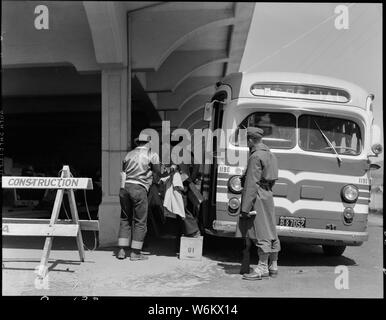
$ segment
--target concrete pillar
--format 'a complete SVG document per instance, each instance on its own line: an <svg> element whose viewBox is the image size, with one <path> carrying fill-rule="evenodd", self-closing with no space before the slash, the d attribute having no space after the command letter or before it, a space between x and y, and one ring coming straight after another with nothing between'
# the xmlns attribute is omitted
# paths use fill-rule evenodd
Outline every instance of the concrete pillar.
<svg viewBox="0 0 386 320"><path fill-rule="evenodd" d="M122 161L128 149L131 139L130 135L131 131L131 80L129 67L122 68L102 69L102 203L100 204L98 213L100 226L99 235L99 244L103 247L116 245L119 230L120 208L119 200L120 178L120 173L122 165Z"/></svg>

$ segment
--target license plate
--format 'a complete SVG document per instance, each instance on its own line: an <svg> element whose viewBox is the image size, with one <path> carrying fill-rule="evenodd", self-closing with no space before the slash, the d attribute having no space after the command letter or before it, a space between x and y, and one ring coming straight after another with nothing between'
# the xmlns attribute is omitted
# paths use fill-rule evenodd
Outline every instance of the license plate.
<svg viewBox="0 0 386 320"><path fill-rule="evenodd" d="M279 221L279 225L282 226L298 228L305 228L306 226L306 218L302 217L292 217L280 216Z"/></svg>

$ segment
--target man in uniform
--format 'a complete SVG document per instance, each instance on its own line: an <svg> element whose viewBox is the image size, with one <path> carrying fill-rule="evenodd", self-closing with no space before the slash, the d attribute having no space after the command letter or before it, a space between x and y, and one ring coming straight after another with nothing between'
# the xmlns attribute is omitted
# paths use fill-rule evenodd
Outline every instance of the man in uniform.
<svg viewBox="0 0 386 320"><path fill-rule="evenodd" d="M257 280L271 276L276 276L278 272L277 266L278 254L280 250L280 243L277 235L272 188L278 177L277 159L270 151L268 147L261 142L264 132L261 128L253 127L247 127L247 141L250 152L249 158L245 175L242 179L243 187L241 203L241 210L237 226L236 236L250 239L257 246L259 259L257 267L253 273L245 273L242 279L251 280Z"/></svg>
<svg viewBox="0 0 386 320"><path fill-rule="evenodd" d="M142 254L141 251L147 230L148 202L148 192L153 180L153 172L156 179L160 176L160 163L158 154L151 150L151 142L145 139L141 141L138 137L136 140L137 147L128 153L123 161L124 185L121 185L120 193L121 215L118 245L120 249L117 256L118 259L124 259L126 255L125 247L126 248L131 246L130 260L144 260L148 258L147 256Z"/></svg>

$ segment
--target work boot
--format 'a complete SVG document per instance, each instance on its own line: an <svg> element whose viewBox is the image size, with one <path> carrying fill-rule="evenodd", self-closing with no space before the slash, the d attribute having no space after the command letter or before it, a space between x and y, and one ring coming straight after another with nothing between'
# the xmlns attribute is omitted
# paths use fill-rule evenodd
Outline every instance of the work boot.
<svg viewBox="0 0 386 320"><path fill-rule="evenodd" d="M246 280L256 280L267 279L269 278L268 261L269 254L267 253L259 252L259 261L257 266L253 272L249 274L244 274L242 278Z"/></svg>
<svg viewBox="0 0 386 320"><path fill-rule="evenodd" d="M117 255L117 258L121 260L126 258L126 252L124 248L120 248L120 249Z"/></svg>
<svg viewBox="0 0 386 320"><path fill-rule="evenodd" d="M148 256L144 255L140 252L139 253L134 251L133 250L130 254L130 259L131 261L146 260L148 259Z"/></svg>
<svg viewBox="0 0 386 320"><path fill-rule="evenodd" d="M258 265L252 273L246 274L243 275L242 279L249 280L255 280L268 279L269 277L269 272L267 266Z"/></svg>
<svg viewBox="0 0 386 320"><path fill-rule="evenodd" d="M274 269L271 265L269 268L269 276L273 277L271 278L276 278L278 275L278 271L277 267L275 268Z"/></svg>

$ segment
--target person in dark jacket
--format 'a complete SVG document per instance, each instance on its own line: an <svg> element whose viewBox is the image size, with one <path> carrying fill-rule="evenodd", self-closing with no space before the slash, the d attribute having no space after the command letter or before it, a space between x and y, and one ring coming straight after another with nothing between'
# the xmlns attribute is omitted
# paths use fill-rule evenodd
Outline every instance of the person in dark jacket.
<svg viewBox="0 0 386 320"><path fill-rule="evenodd" d="M198 200L195 196L194 190L191 189L196 187L194 184L201 174L199 173L200 166L194 163L194 156L191 151L189 161L178 164L172 163L169 168L173 172L178 172L181 176L183 187L180 191L184 204L185 214L185 218L182 218L177 215L176 216L178 223L178 230L176 230L177 238L176 251L179 252L180 237L183 235L186 237L198 237L201 235L198 222L199 209L197 202ZM174 147L180 143L182 139L175 141L171 141L170 146Z"/></svg>
<svg viewBox="0 0 386 320"><path fill-rule="evenodd" d="M246 171L244 177L242 177L243 187L241 202L241 210L237 225L236 236L250 239L257 247L258 251L259 261L257 266L253 273L245 273L242 279L251 280L257 280L270 276L276 276L278 272L277 266L278 254L280 250L280 242L277 235L272 188L275 182L278 178L278 169L276 156L272 154L267 146L261 142L264 131L262 129L254 127L247 127L247 139L250 152Z"/></svg>
<svg viewBox="0 0 386 320"><path fill-rule="evenodd" d="M194 163L194 157L192 152L191 154L191 162L188 164L183 163L177 166L177 170L180 172L184 187L182 194L184 202L185 210L185 219L182 220L182 224L183 226L181 230L186 237L197 237L201 236L198 224L198 209L194 205L194 201L192 201L194 197L193 190L190 188L197 188L194 184L199 177L199 165Z"/></svg>

